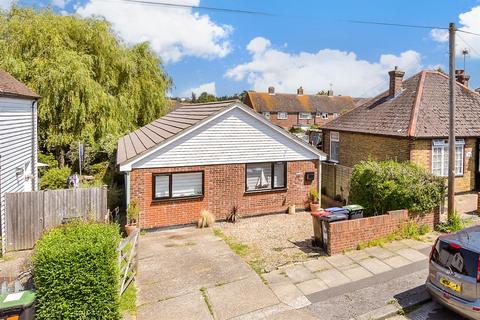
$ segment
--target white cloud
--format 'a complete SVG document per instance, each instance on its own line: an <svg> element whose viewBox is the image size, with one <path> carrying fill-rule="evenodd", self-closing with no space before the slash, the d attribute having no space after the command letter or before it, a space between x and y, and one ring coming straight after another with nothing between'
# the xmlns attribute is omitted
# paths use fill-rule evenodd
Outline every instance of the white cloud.
<svg viewBox="0 0 480 320"><path fill-rule="evenodd" d="M381 55L379 61L373 62L358 59L355 53L331 49L324 49L314 53L305 52L289 53L273 48L269 40L259 37L254 39L248 44L247 49L251 55L251 61L234 67L228 70L224 76L239 81L246 80L254 90L266 91L268 87L273 85L277 92L295 92L299 86L303 86L305 92L312 93L328 89L332 83L335 94L358 96L369 96L378 93L386 88L388 81L388 71L392 70L394 66L398 66L409 75L417 71L422 67L420 54L411 50L406 51L397 56L390 54Z"/></svg>
<svg viewBox="0 0 480 320"><path fill-rule="evenodd" d="M233 29L228 25L219 25L212 21L208 15L198 13L189 8L182 8L163 6L146 5L121 2L112 3L108 1L91 0L76 9L81 16L99 15L104 17L113 24L113 28L118 32L121 37L129 43L137 43L149 40L153 48L165 62L176 62L186 56L192 56L211 59L226 56L231 50L229 36ZM200 0L167 0L163 2L196 6L200 5Z"/></svg>
<svg viewBox="0 0 480 320"><path fill-rule="evenodd" d="M52 5L62 9L65 7L67 1L65 0L52 0Z"/></svg>
<svg viewBox="0 0 480 320"><path fill-rule="evenodd" d="M5 9L5 10L9 9L12 3L12 0L0 0L0 9Z"/></svg>
<svg viewBox="0 0 480 320"><path fill-rule="evenodd" d="M460 54L463 49L468 49L470 53L471 57L480 58L480 37L475 35L470 34L461 32L457 32L456 47L457 54ZM480 6L475 6L470 11L459 14L459 23L458 30L480 34ZM433 40L443 43L448 41L448 30L443 30L433 29L430 34Z"/></svg>
<svg viewBox="0 0 480 320"><path fill-rule="evenodd" d="M216 86L215 82L208 82L210 83L205 83L200 85L197 87L192 88L185 90L182 94L183 97L190 97L192 92L198 97L200 95L204 92L215 95L216 97Z"/></svg>

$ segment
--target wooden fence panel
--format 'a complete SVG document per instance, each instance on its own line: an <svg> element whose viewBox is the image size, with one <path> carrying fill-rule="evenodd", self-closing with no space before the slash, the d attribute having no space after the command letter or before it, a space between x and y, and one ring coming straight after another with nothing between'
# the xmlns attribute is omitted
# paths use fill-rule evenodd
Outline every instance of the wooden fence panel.
<svg viewBox="0 0 480 320"><path fill-rule="evenodd" d="M44 230L57 226L68 220L78 218L83 219L88 218L103 222L104 216L107 212L107 188L103 187L101 188L74 189L39 191L33 192L7 193L5 198L6 204L6 251L31 249L39 238Z"/></svg>

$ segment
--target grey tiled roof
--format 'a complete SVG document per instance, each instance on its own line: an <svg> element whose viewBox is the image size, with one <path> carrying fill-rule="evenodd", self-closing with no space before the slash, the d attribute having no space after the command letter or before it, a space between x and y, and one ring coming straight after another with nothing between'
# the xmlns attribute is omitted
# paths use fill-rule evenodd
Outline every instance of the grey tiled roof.
<svg viewBox="0 0 480 320"><path fill-rule="evenodd" d="M17 97L34 98L36 99L41 97L31 90L24 84L16 79L4 70L0 69L0 96L12 96Z"/></svg>
<svg viewBox="0 0 480 320"><path fill-rule="evenodd" d="M187 104L176 107L173 111L162 117L126 135L119 139L117 149L117 164L120 164L139 155L177 134L195 125L205 119L239 101L235 100L218 102L201 104Z"/></svg>
<svg viewBox="0 0 480 320"><path fill-rule="evenodd" d="M279 93L271 94L264 92L247 92L247 96L245 102L258 112L276 112L280 111L291 112L314 112L339 113L350 110L356 106L359 100L348 96L332 96L310 95L303 95Z"/></svg>
<svg viewBox="0 0 480 320"><path fill-rule="evenodd" d="M325 125L324 129L407 137L448 137L448 119L449 95L448 76L436 71L425 70L404 81L402 91L394 97L389 97L387 91ZM460 137L480 136L480 95L457 82L456 89L456 135Z"/></svg>

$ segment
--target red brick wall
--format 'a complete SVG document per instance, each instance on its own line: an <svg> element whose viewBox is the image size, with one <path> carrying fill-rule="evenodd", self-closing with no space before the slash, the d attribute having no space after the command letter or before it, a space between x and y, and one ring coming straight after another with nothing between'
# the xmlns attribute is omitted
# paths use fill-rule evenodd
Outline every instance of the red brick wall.
<svg viewBox="0 0 480 320"><path fill-rule="evenodd" d="M308 208L308 195L311 188L317 189L318 185L317 175L318 161L313 160L309 161L295 161L287 163L287 190L257 193L245 194L245 164L234 164L169 168L133 169L131 173L131 200L137 200L141 209L140 228L150 228L190 223L198 221L200 210L206 209L213 213L217 219L224 219L234 206L237 206L240 216L256 215L270 213L283 212L287 210L289 204L297 204L297 209ZM204 170L204 198L182 199L162 201L152 201L152 173L199 171ZM315 172L315 180L311 182L305 182L305 172Z"/></svg>
<svg viewBox="0 0 480 320"><path fill-rule="evenodd" d="M410 218L415 221L418 225L427 224L433 230L434 226L439 223L439 213L437 209L434 213L421 214L409 214L407 210L390 211L388 214L365 218L335 222L327 225L328 240L327 253L330 255L357 248L358 244L363 243L386 236L400 229L401 225Z"/></svg>

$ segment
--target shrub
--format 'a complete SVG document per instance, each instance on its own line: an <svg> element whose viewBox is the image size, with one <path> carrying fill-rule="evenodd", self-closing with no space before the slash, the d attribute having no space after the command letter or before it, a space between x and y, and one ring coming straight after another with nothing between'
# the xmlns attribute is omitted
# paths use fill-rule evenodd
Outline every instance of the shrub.
<svg viewBox="0 0 480 320"><path fill-rule="evenodd" d="M318 203L319 199L319 195L317 190L314 188L313 187L310 191L310 201L313 203Z"/></svg>
<svg viewBox="0 0 480 320"><path fill-rule="evenodd" d="M45 189L60 189L67 188L67 179L71 174L71 170L68 166L63 168L53 168L46 170L40 180L40 188L44 190Z"/></svg>
<svg viewBox="0 0 480 320"><path fill-rule="evenodd" d="M200 214L200 217L197 225L199 229L200 228L211 227L215 222L215 217L210 211L206 210L202 210Z"/></svg>
<svg viewBox="0 0 480 320"><path fill-rule="evenodd" d="M138 204L137 200L132 200L129 204L127 210L127 214L128 224L133 224L137 222L139 217L140 212L140 208Z"/></svg>
<svg viewBox="0 0 480 320"><path fill-rule="evenodd" d="M34 278L38 303L36 309L38 319L119 319L119 298L118 289L119 279L116 250L120 240L118 225L77 221L52 229L37 242L33 256Z"/></svg>
<svg viewBox="0 0 480 320"><path fill-rule="evenodd" d="M438 231L443 232L453 232L461 230L466 227L466 222L461 219L460 215L456 212L454 212L454 213L447 221L440 224L436 227Z"/></svg>
<svg viewBox="0 0 480 320"><path fill-rule="evenodd" d="M445 190L445 179L434 176L424 169L414 164L407 162L400 163L393 161L378 162L370 160L364 161L354 166L351 181L351 186L349 198L349 202L362 205L365 209L367 215L383 214L390 210L407 209L412 212L419 213L429 212L438 207L443 199Z"/></svg>
<svg viewBox="0 0 480 320"><path fill-rule="evenodd" d="M429 226L426 224L422 224L421 226L420 224L418 231L420 235L424 235L430 232L431 231Z"/></svg>

